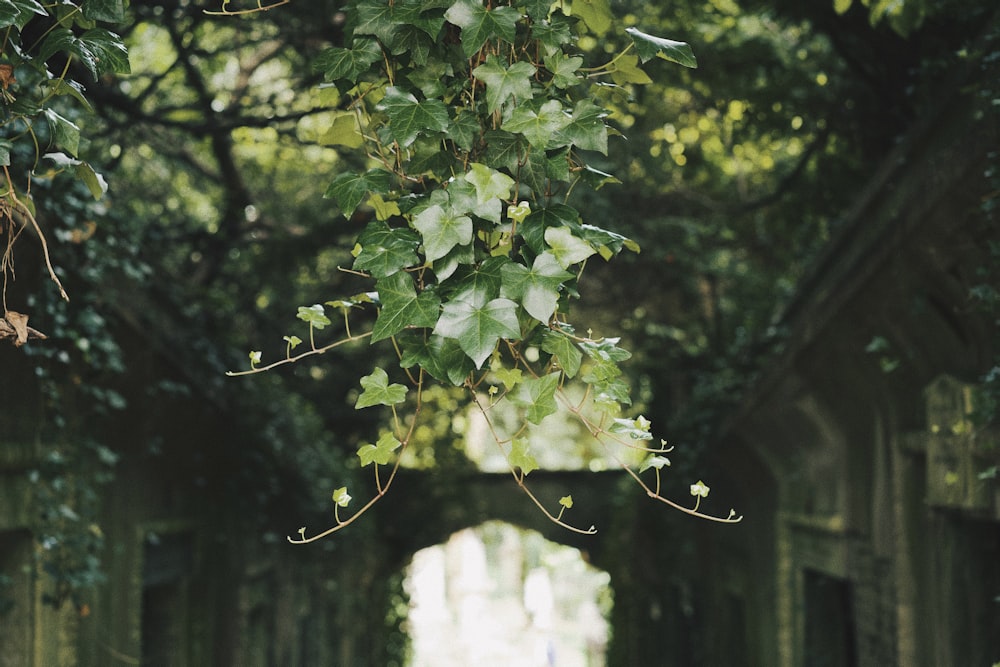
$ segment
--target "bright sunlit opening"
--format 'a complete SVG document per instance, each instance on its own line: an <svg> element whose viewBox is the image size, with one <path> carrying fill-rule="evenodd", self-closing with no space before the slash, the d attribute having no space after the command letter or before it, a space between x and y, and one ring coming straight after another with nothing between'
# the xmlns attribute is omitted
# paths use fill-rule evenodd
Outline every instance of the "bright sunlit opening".
<svg viewBox="0 0 1000 667"><path fill-rule="evenodd" d="M510 667L603 667L609 634L608 618L612 602L609 575L587 564L579 550L548 541L539 534L499 522L488 522L480 526L453 534L448 542L416 552L409 567L405 587L411 599L407 625L411 641L411 667Z"/></svg>

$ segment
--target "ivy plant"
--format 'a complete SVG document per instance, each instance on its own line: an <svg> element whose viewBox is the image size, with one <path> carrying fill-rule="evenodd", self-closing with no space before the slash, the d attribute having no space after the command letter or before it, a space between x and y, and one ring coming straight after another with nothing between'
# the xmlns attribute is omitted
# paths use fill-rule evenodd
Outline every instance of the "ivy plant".
<svg viewBox="0 0 1000 667"><path fill-rule="evenodd" d="M94 0L47 2L32 0L0 0L0 32L3 36L0 52L0 234L7 236L2 264L4 286L13 269L13 244L23 228L31 228L38 236L50 276L64 299L69 299L51 263L44 229L37 219L31 185L34 178L66 173L83 182L95 198L101 198L107 189L106 181L80 154L85 140L75 118L91 109L86 97L87 84L104 76L130 72L127 50L120 36L103 26L124 22L128 0Z"/></svg>
<svg viewBox="0 0 1000 667"><path fill-rule="evenodd" d="M569 530L591 533L562 519L573 504L571 495L549 509L533 494L525 480L538 465L522 433L561 409L573 413L650 497L689 514L720 522L740 521L735 512L715 517L699 510L709 488L698 481L693 506L683 505L659 493L667 443L654 444L649 419L628 416L632 400L620 364L631 356L617 338L580 333L568 319L586 263L640 250L634 241L596 224L573 206L572 192L582 188L596 189L618 180L593 166L620 133L610 124L611 104L650 79L640 66L655 57L693 68L698 64L688 44L628 28L629 46L597 63L579 44L583 36L600 38L616 27L608 0L545 1L533 0L359 0L346 7L345 44L327 49L314 64L341 101L331 112L324 142L341 150L363 152L364 166L333 177L325 195L345 217L367 222L357 238L350 271L371 281L372 291L299 309L298 318L308 323L308 349L295 348L305 337L285 336L284 355L268 363L259 350L251 353L251 368L230 375L258 374L358 340L393 345L399 368L376 368L362 379L356 408L389 407L393 421L373 444L364 444L357 452L360 464L374 468L375 494L349 517L339 516L351 499L345 486L334 491L335 525L309 536L304 527L291 542L308 543L345 528L381 498L392 483L421 413L423 392L432 381L463 387L508 461L514 480L547 517ZM506 400L523 416L523 428L508 434L491 415ZM360 307L378 312L369 331L352 331L349 317ZM343 328L329 343L317 343L314 333L334 324L326 311L342 313ZM564 391L571 381L586 385L582 404ZM241 13L226 2L219 13Z"/></svg>

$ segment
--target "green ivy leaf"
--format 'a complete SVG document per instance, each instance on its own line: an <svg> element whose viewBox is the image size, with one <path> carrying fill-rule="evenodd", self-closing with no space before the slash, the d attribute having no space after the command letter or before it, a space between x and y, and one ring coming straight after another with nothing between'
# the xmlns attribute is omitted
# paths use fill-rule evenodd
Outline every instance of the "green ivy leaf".
<svg viewBox="0 0 1000 667"><path fill-rule="evenodd" d="M434 262L433 267L434 272L439 282L443 282L447 280L463 265L470 265L474 263L475 254L473 244L462 246L457 246L444 257Z"/></svg>
<svg viewBox="0 0 1000 667"><path fill-rule="evenodd" d="M518 224L522 223L527 216L531 214L531 209L529 201L521 201L515 205L513 204L508 207L507 212L507 217Z"/></svg>
<svg viewBox="0 0 1000 667"><path fill-rule="evenodd" d="M691 68L697 68L697 62L692 49L688 43L652 36L633 27L629 27L625 30L632 38L637 53L642 62L646 62L655 56Z"/></svg>
<svg viewBox="0 0 1000 667"><path fill-rule="evenodd" d="M621 378L622 372L617 363L631 357L630 353L626 350L617 346L619 338L606 338L599 341L591 341L580 343L580 347L590 358L592 362L582 377L583 381L593 386L595 391L595 400L611 407L630 404L629 387Z"/></svg>
<svg viewBox="0 0 1000 667"><path fill-rule="evenodd" d="M313 67L315 71L322 72L326 81L331 82L341 80L353 82L357 80L361 74L367 71L371 65L382 57L382 51L375 39L365 38L356 38L353 42L351 48L333 47L327 49L316 58Z"/></svg>
<svg viewBox="0 0 1000 667"><path fill-rule="evenodd" d="M511 451L508 457L508 461L511 467L520 469L521 473L526 476L531 472L539 468L537 461L533 455L529 452L529 444L527 440L519 438L513 441Z"/></svg>
<svg viewBox="0 0 1000 667"><path fill-rule="evenodd" d="M96 79L105 73L122 74L127 74L131 72L127 48L118 35L102 28L94 28L83 33L75 42L75 48L70 52L78 55Z"/></svg>
<svg viewBox="0 0 1000 667"><path fill-rule="evenodd" d="M629 419L619 418L615 419L609 430L612 433L626 435L632 439L637 440L651 440L653 435L649 432L650 422L640 415L637 419Z"/></svg>
<svg viewBox="0 0 1000 667"><path fill-rule="evenodd" d="M525 150L521 137L512 133L500 130L490 130L484 133L484 140L486 144L485 160L488 165L497 169L504 168L513 173L517 171L519 165L523 158Z"/></svg>
<svg viewBox="0 0 1000 667"><path fill-rule="evenodd" d="M601 36L608 32L612 25L613 21L613 15L610 9L609 0L573 0L572 7L573 15L579 17L597 36Z"/></svg>
<svg viewBox="0 0 1000 667"><path fill-rule="evenodd" d="M419 260L416 251L420 243L420 238L417 232L408 228L393 228L381 220L369 223L358 239L360 251L355 258L353 269L360 271L368 271L376 278L383 278L394 274L407 267L417 264Z"/></svg>
<svg viewBox="0 0 1000 667"><path fill-rule="evenodd" d="M611 73L612 79L617 85L624 86L631 83L643 85L652 83L652 79L638 65L639 57L636 55L624 55L617 58L615 62L615 67Z"/></svg>
<svg viewBox="0 0 1000 667"><path fill-rule="evenodd" d="M89 163L84 162L80 162L74 165L74 171L76 175L88 188L95 200L101 199L108 189L108 184L103 175L95 171Z"/></svg>
<svg viewBox="0 0 1000 667"><path fill-rule="evenodd" d="M382 196L376 193L372 193L369 197L368 203L374 211L378 221L385 221L395 216L399 216L402 214L397 202L393 200L387 201L382 198Z"/></svg>
<svg viewBox="0 0 1000 667"><path fill-rule="evenodd" d="M445 22L443 14L432 10L448 6L448 2L444 0L439 0L432 2L425 0L396 0L393 4L395 22L410 25L419 29L432 39L436 38Z"/></svg>
<svg viewBox="0 0 1000 667"><path fill-rule="evenodd" d="M552 99L540 105L523 104L516 107L509 118L501 126L502 130L522 134L533 147L544 150L550 142L570 121L558 100Z"/></svg>
<svg viewBox="0 0 1000 667"><path fill-rule="evenodd" d="M67 119L61 116L52 109L46 108L43 112L51 130L52 134L53 143L66 151L75 157L78 153L80 137L80 128Z"/></svg>
<svg viewBox="0 0 1000 667"><path fill-rule="evenodd" d="M498 38L513 43L516 36L516 25L521 16L520 12L511 7L500 7L488 10L480 0L457 0L445 13L445 20L461 28L461 44L464 55L468 58L474 55L489 40Z"/></svg>
<svg viewBox="0 0 1000 667"><path fill-rule="evenodd" d="M555 311L559 297L559 289L564 282L573 278L573 274L563 270L553 253L545 252L536 257L530 269L516 262L510 262L502 266L502 284L501 295L519 302L528 314L542 323L547 323Z"/></svg>
<svg viewBox="0 0 1000 667"><path fill-rule="evenodd" d="M379 169L371 169L362 173L350 172L341 173L331 182L324 194L324 198L333 198L345 216L349 218L370 192L388 193L392 184L392 173Z"/></svg>
<svg viewBox="0 0 1000 667"><path fill-rule="evenodd" d="M471 151L480 134L481 130L479 123L479 119L475 114L461 108L452 120L451 128L449 131L449 139L455 142L456 146L466 151Z"/></svg>
<svg viewBox="0 0 1000 667"><path fill-rule="evenodd" d="M378 317L372 331L371 342L373 343L395 335L407 327L433 327L438 320L440 308L440 300L436 293L427 289L417 294L413 279L405 272L401 271L377 280L376 285L381 304Z"/></svg>
<svg viewBox="0 0 1000 667"><path fill-rule="evenodd" d="M509 396L513 403L527 410L526 418L532 423L537 425L547 416L555 413L558 408L555 398L555 392L559 385L560 373L551 373L539 378L531 378L521 381Z"/></svg>
<svg viewBox="0 0 1000 667"><path fill-rule="evenodd" d="M397 22L394 17L394 3L377 0L358 0L354 6L356 22L354 26L354 34L373 35L384 43L389 43L392 39L394 30L397 26Z"/></svg>
<svg viewBox="0 0 1000 667"><path fill-rule="evenodd" d="M606 111L587 99L582 99L576 103L570 122L562 128L559 134L559 141L564 143L573 145L580 149L598 151L606 156L608 148L608 129L604 122Z"/></svg>
<svg viewBox="0 0 1000 667"><path fill-rule="evenodd" d="M583 64L583 58L578 56L568 57L560 51L556 51L553 55L545 57L543 61L547 70L552 74L551 84L557 88L564 89L574 86L579 82L579 77L575 74Z"/></svg>
<svg viewBox="0 0 1000 667"><path fill-rule="evenodd" d="M567 509L571 509L573 506L573 499L571 495L567 495L560 498L559 505Z"/></svg>
<svg viewBox="0 0 1000 667"><path fill-rule="evenodd" d="M463 178L475 186L478 203L482 204L495 199L505 200L509 199L511 190L515 182L511 177L483 164L470 163L469 170Z"/></svg>
<svg viewBox="0 0 1000 667"><path fill-rule="evenodd" d="M556 14L545 20L536 20L531 27L531 36L540 42L548 55L560 52L565 45L573 41L572 27L568 18L561 14ZM551 3L546 3L546 17L548 13L548 9L552 7ZM531 16L530 7L528 11Z"/></svg>
<svg viewBox="0 0 1000 667"><path fill-rule="evenodd" d="M448 131L450 123L448 108L440 99L431 99L420 102L411 94L405 92L396 87L389 87L378 108L385 111L389 119L388 130L391 137L401 145L405 147L413 143L417 136Z"/></svg>
<svg viewBox="0 0 1000 667"><path fill-rule="evenodd" d="M102 28L93 28L76 37L68 28L60 27L52 30L43 41L39 49L39 59L43 61L60 52L76 57L95 79L105 73L128 74L130 69L126 47L120 37Z"/></svg>
<svg viewBox="0 0 1000 667"><path fill-rule="evenodd" d="M618 254L624 247L636 253L640 253L640 247L636 242L621 235L592 225L583 224L579 228L578 235L597 248L598 252L605 260L609 260L613 255Z"/></svg>
<svg viewBox="0 0 1000 667"><path fill-rule="evenodd" d="M126 4L125 0L84 0L81 4L81 10L84 17L93 21L102 21L114 23L119 23L125 21L125 16Z"/></svg>
<svg viewBox="0 0 1000 667"><path fill-rule="evenodd" d="M494 375L496 379L504 385L505 390L509 391L518 385L522 380L522 370L518 368L510 369L499 367L501 368L492 368L491 371Z"/></svg>
<svg viewBox="0 0 1000 667"><path fill-rule="evenodd" d="M617 362L628 360L632 354L626 349L618 347L619 337L610 337L595 341L587 341L579 344L581 348L590 357L595 360Z"/></svg>
<svg viewBox="0 0 1000 667"><path fill-rule="evenodd" d="M554 204L534 212L525 219L521 229L521 233L529 248L537 254L541 253L547 250L544 234L549 228L567 227L574 228L579 226L580 215L576 209L564 204Z"/></svg>
<svg viewBox="0 0 1000 667"><path fill-rule="evenodd" d="M0 28L4 28L10 26L15 26L18 30L22 30L27 23L36 15L47 16L48 12L42 5L34 0L7 0L0 3Z"/></svg>
<svg viewBox="0 0 1000 667"><path fill-rule="evenodd" d="M341 487L334 490L332 494L332 501L340 507L347 507L349 504L352 498L347 491L347 487Z"/></svg>
<svg viewBox="0 0 1000 667"><path fill-rule="evenodd" d="M491 114L509 99L514 98L517 103L532 99L531 78L537 73L536 68L528 62L518 61L508 67L496 56L490 54L485 63L472 70L473 75L486 84L487 111Z"/></svg>
<svg viewBox="0 0 1000 667"><path fill-rule="evenodd" d="M567 227L554 227L545 230L544 239L561 267L565 268L582 261L597 252L585 241L574 236Z"/></svg>
<svg viewBox="0 0 1000 667"><path fill-rule="evenodd" d="M567 377L572 378L578 373L582 360L582 353L571 338L557 329L545 329L542 334L542 341L541 346L542 350L554 356Z"/></svg>
<svg viewBox="0 0 1000 667"><path fill-rule="evenodd" d="M468 178L468 172L465 178L455 179L449 184L447 192L448 196L447 202L450 209L461 214L469 213L499 225L502 208L502 202L498 197L492 197L481 201L477 188ZM505 176L497 172L498 176Z"/></svg>
<svg viewBox="0 0 1000 667"><path fill-rule="evenodd" d="M459 345L457 340L436 335L427 335L415 332L404 332L398 339L402 352L400 363L401 368L409 368L418 365L431 375L439 380L449 382L455 386L461 386L473 368L473 363Z"/></svg>
<svg viewBox="0 0 1000 667"><path fill-rule="evenodd" d="M298 306L297 318L310 324L311 327L321 330L332 323L324 312L324 307L320 304L315 304L309 307L303 306Z"/></svg>
<svg viewBox="0 0 1000 667"><path fill-rule="evenodd" d="M700 480L695 484L690 485L690 492L692 496L703 498L708 496L711 488L706 485Z"/></svg>
<svg viewBox="0 0 1000 667"><path fill-rule="evenodd" d="M468 245L472 240L473 223L470 217L454 215L437 205L433 205L413 217L413 225L421 234L423 238L424 250L427 261L433 261L445 256L449 251L457 245Z"/></svg>
<svg viewBox="0 0 1000 667"><path fill-rule="evenodd" d="M397 383L389 384L387 372L381 368L376 367L371 374L361 378L360 382L364 390L357 400L355 406L355 410L376 405L382 405L389 406L403 402L408 392L405 386Z"/></svg>
<svg viewBox="0 0 1000 667"><path fill-rule="evenodd" d="M453 300L445 304L440 318L434 328L433 333L457 340L461 348L475 363L476 368L481 368L483 363L491 354L501 338L517 338L521 335L516 313L517 304L509 299L497 298L486 302L481 301Z"/></svg>
<svg viewBox="0 0 1000 667"><path fill-rule="evenodd" d="M519 4L525 7L526 14L535 21L540 22L547 19L553 6L552 0L522 0Z"/></svg>
<svg viewBox="0 0 1000 667"><path fill-rule="evenodd" d="M361 466L364 467L372 463L379 465L387 465L391 459L393 452L401 446L401 442L395 438L392 434L386 433L380 437L375 445L369 444L365 444L356 451L360 461Z"/></svg>
<svg viewBox="0 0 1000 667"><path fill-rule="evenodd" d="M651 468L659 470L666 466L672 465L669 459L660 455L650 453L639 466L638 472L641 473Z"/></svg>
<svg viewBox="0 0 1000 667"><path fill-rule="evenodd" d="M484 302L499 296L503 278L502 271L504 266L512 261L508 258L500 256L501 257L491 257L474 266L463 267L451 282L453 290L452 299L472 301L477 303Z"/></svg>

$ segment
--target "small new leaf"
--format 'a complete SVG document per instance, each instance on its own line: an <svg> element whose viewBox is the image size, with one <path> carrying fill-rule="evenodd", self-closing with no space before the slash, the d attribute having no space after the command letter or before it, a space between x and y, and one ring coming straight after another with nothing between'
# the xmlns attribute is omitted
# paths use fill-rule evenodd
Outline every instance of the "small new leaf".
<svg viewBox="0 0 1000 667"><path fill-rule="evenodd" d="M385 433L379 439L375 445L370 444L366 444L359 448L357 452L362 468L374 462L379 465L387 465L389 462L394 451L401 446L401 442L394 437L391 433Z"/></svg>
<svg viewBox="0 0 1000 667"><path fill-rule="evenodd" d="M519 225L527 216L531 214L531 209L529 201L522 201L515 205L509 206L507 210L507 217Z"/></svg>
<svg viewBox="0 0 1000 667"><path fill-rule="evenodd" d="M706 485L700 480L695 484L690 485L690 492L692 496L699 497L703 498L709 495L710 488Z"/></svg>
<svg viewBox="0 0 1000 667"><path fill-rule="evenodd" d="M635 440L651 440L653 435L649 432L650 422L641 415L635 419L616 418L609 431L617 434L626 435Z"/></svg>
<svg viewBox="0 0 1000 667"><path fill-rule="evenodd" d="M567 509L571 509L573 506L573 499L571 495L567 495L560 498L559 503L561 506Z"/></svg>
<svg viewBox="0 0 1000 667"><path fill-rule="evenodd" d="M494 368L491 372L497 377L495 378L504 385L505 390L509 391L522 381L522 373L521 369Z"/></svg>
<svg viewBox="0 0 1000 667"><path fill-rule="evenodd" d="M332 494L332 501L341 507L347 507L349 504L352 498L347 491L347 487L341 487L334 490Z"/></svg>
<svg viewBox="0 0 1000 667"><path fill-rule="evenodd" d="M640 465L638 472L641 473L651 468L659 470L666 466L670 466L671 464L670 460L665 457L650 453Z"/></svg>
<svg viewBox="0 0 1000 667"><path fill-rule="evenodd" d="M522 475L527 475L539 467L537 461L534 456L530 454L529 449L528 441L524 439L517 439L513 441L511 452L508 458L510 466L521 470Z"/></svg>
<svg viewBox="0 0 1000 667"><path fill-rule="evenodd" d="M404 401L408 391L406 387L397 383L389 385L387 372L380 368L375 368L371 374L361 378L360 382L365 391L358 398L355 405L355 410L375 405L385 405L390 406Z"/></svg>
<svg viewBox="0 0 1000 667"><path fill-rule="evenodd" d="M302 306L298 307L297 318L308 323L315 329L320 330L331 324L329 318L325 315L323 306L319 303L308 307Z"/></svg>

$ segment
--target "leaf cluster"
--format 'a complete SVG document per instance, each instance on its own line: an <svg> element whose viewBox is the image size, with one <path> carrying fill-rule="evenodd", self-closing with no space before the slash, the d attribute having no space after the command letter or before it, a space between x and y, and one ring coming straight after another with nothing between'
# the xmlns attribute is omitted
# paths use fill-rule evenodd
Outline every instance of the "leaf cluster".
<svg viewBox="0 0 1000 667"><path fill-rule="evenodd" d="M385 482L379 478L378 465L389 465L397 448L408 444L428 378L467 388L501 448L506 448L514 477L524 490L524 477L538 465L521 437L496 431L488 413L497 402L508 399L533 426L563 407L577 415L594 437L642 451L662 452L635 442L649 439L649 421L622 430L614 417L632 403L619 363L631 357L616 339L578 335L568 320L568 310L587 262L596 255L607 261L625 249L638 252L638 244L585 218L568 200L575 188L595 190L617 179L589 164L608 154L610 138L618 134L603 103L630 95L631 86L649 81L638 65L656 57L693 67L697 66L689 45L632 29L624 50L596 63L578 45L581 34L603 35L610 29L608 0L574 4L572 11L561 3L516 1L484 4L478 0L400 1L359 0L346 7L345 44L327 49L314 62L328 89L336 89L342 108L323 137L326 144L365 151L366 166L336 175L325 192L346 218L364 221L347 270L375 282L371 300L378 308L369 343L391 340L401 369L414 389L414 418L407 427L396 414L396 405L407 400L404 385L391 383L382 368L361 380L364 390L355 407L391 406L395 428L357 451L363 466L374 462L378 499L392 481L399 459ZM310 349L293 356L290 336L285 358L247 371L257 372L358 339L344 311L346 337L318 347L312 332L331 323L319 305L299 308L299 318L310 324ZM562 392L563 384L575 378L589 387L585 399L604 406L605 416L593 423ZM352 522L338 517L338 525L310 541Z"/></svg>
<svg viewBox="0 0 1000 667"><path fill-rule="evenodd" d="M0 164L0 230L10 234L3 261L5 285L11 261L12 245L18 227L31 226L40 237L45 258L49 261L44 231L36 220L36 204L31 195L31 179L37 174L67 172L85 184L95 199L102 197L107 188L104 178L88 163L80 159L83 139L75 117L91 109L83 79L95 80L102 76L128 73L130 69L126 47L120 37L102 25L120 23L125 19L127 0L89 0L43 4L34 0L1 0L0 5L0 30L4 34L0 52ZM55 272L49 264L50 277L68 299Z"/></svg>

